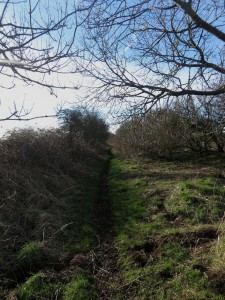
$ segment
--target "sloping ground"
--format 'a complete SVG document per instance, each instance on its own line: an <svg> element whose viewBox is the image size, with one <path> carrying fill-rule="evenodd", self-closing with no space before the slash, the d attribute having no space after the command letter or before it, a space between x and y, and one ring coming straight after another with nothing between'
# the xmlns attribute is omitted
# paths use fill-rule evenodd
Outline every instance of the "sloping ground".
<svg viewBox="0 0 225 300"><path fill-rule="evenodd" d="M89 253L96 241L95 224L95 203L98 191L99 177L106 160L101 158L102 152L77 142L77 147L72 156L67 143L67 137L59 132L55 131L45 131L35 132L31 130L25 131L13 134L0 142L0 156L1 160L0 181L1 198L0 209L0 299L76 299L80 292L80 299L87 299L92 294L92 277ZM87 286L91 287L90 292L85 291Z"/></svg>
<svg viewBox="0 0 225 300"><path fill-rule="evenodd" d="M35 299L58 300L90 300L99 299L106 300L189 299L205 299L221 300L225 298L225 223L224 219L225 203L225 177L223 172L225 160L211 157L204 160L190 159L177 161L120 159L108 153L105 157L95 157L75 168L76 172L60 173L49 167L46 180L44 174L33 177L38 168L31 177L33 181L38 180L47 190L42 190L43 196L48 202L43 201L43 207L28 204L22 215L29 217L32 212L39 212L36 222L40 225L40 220L46 220L40 231L36 225L26 232L22 230L29 223L22 223L20 218L18 222L21 233L19 243L12 238L4 243L4 236L11 237L8 232L3 231L1 243L8 246L1 251L0 298L8 300L31 300ZM48 189L56 198L46 197ZM62 178L66 177L70 185L66 185ZM19 210L14 205L14 210L20 217ZM42 189L38 185L36 194ZM19 200L24 195L23 188ZM21 167L21 174L26 171ZM7 216L12 213L12 207ZM21 179L20 186L24 184Z"/></svg>
<svg viewBox="0 0 225 300"><path fill-rule="evenodd" d="M220 170L224 170L225 160L210 157L205 159L189 159L181 161L145 160L126 160L114 159L110 173L110 190L115 228L115 246L118 250L118 262L120 269L114 282L114 293L111 297L102 299L187 299L225 299L225 224L224 220L225 202L225 176Z"/></svg>

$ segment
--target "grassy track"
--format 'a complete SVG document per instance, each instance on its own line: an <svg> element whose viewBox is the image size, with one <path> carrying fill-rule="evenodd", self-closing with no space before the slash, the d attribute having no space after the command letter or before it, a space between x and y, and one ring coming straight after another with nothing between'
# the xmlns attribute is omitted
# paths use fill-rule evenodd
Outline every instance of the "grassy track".
<svg viewBox="0 0 225 300"><path fill-rule="evenodd" d="M52 259L52 269L49 263L27 274L27 278L11 291L5 299L12 300L17 295L19 300L46 299L75 300L147 300L151 299L164 300L186 299L207 300L220 300L225 299L225 224L224 220L225 202L225 177L221 171L225 165L225 160L212 158L205 160L198 160L192 159L175 161L124 159L107 155L90 166L86 177L80 178L79 187L79 193L69 200L75 214L70 214L69 225L56 233L58 238L57 251L61 261L59 266L54 260L53 249L44 249L49 252L48 260ZM34 259L38 259L43 250L42 244L34 240L22 248L18 256L21 263L28 262L32 265Z"/></svg>
<svg viewBox="0 0 225 300"><path fill-rule="evenodd" d="M115 293L111 299L164 299L225 299L225 283L224 279L225 269L225 225L224 221L225 201L225 179L223 175L218 173L218 163L224 167L224 161L218 161L215 157L201 161L190 160L177 162L142 160L127 160L113 159L110 175L110 194L112 203L116 237L116 247L119 251L119 259L120 271L117 275L117 282L114 282Z"/></svg>

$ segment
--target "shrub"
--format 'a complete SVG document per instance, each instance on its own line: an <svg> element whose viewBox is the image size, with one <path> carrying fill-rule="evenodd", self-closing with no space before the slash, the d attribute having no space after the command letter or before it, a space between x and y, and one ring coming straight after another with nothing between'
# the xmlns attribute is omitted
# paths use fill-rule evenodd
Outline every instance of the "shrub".
<svg viewBox="0 0 225 300"><path fill-rule="evenodd" d="M105 144L109 136L108 126L104 120L99 115L96 111L88 111L87 109L73 108L71 109L67 109L60 112L59 117L60 123L62 127L68 134L70 142L74 139L76 143L82 142L86 144L98 147L103 144Z"/></svg>
<svg viewBox="0 0 225 300"><path fill-rule="evenodd" d="M145 119L141 120L136 118L126 122L117 130L115 138L114 138L116 147L124 154L127 156L157 156L170 157L178 150L182 149L186 146L185 135L185 126L183 126L183 121L174 111L166 109L162 109L151 112L146 115Z"/></svg>
<svg viewBox="0 0 225 300"><path fill-rule="evenodd" d="M78 238L75 228L69 237L65 237L62 233L67 227L80 222L80 217L79 213L82 209L81 201L90 201L83 196L86 191L86 187L99 160L100 151L96 145L85 142L83 138L73 137L71 144L68 138L68 133L63 129L37 130L28 129L10 131L0 142L0 161L1 165L0 172L0 246L1 250L0 267L1 271L0 282L2 278L20 280L20 273L35 272L40 270L47 264L54 268L60 268L63 263L59 258L66 252L66 247L70 247L71 239ZM24 288L28 289L26 284L20 291L25 294ZM34 281L43 278L40 274ZM24 295L21 299L28 299L29 296Z"/></svg>
<svg viewBox="0 0 225 300"><path fill-rule="evenodd" d="M61 286L56 284L50 283L48 281L48 276L41 272L38 273L32 276L23 284L18 287L17 292L20 298L24 300L43 299L55 299L54 294L59 294L59 292L62 288Z"/></svg>
<svg viewBox="0 0 225 300"><path fill-rule="evenodd" d="M22 264L28 264L30 265L40 258L41 248L41 243L34 241L33 241L24 245L19 252L19 253L17 257L18 262Z"/></svg>
<svg viewBox="0 0 225 300"><path fill-rule="evenodd" d="M90 279L82 276L75 276L71 281L65 288L63 299L64 300L91 300L95 299L95 293L94 288L90 283Z"/></svg>

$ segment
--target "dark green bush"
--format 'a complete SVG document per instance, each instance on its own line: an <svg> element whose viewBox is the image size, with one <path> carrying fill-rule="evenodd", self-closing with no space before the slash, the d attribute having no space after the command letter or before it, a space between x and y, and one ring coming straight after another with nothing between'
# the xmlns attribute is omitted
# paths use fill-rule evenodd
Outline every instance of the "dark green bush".
<svg viewBox="0 0 225 300"><path fill-rule="evenodd" d="M63 129L68 133L70 140L76 140L74 141L80 140L85 143L97 146L101 145L106 143L109 136L108 126L102 117L95 111L89 111L86 109L74 108L72 109L67 109L60 112L59 117L60 123Z"/></svg>

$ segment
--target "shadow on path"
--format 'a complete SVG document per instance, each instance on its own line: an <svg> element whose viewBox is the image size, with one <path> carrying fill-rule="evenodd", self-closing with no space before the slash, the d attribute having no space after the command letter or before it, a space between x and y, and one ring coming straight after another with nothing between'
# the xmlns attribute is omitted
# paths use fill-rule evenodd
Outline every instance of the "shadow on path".
<svg viewBox="0 0 225 300"><path fill-rule="evenodd" d="M112 212L112 205L110 201L109 192L109 173L111 160L113 156L110 150L109 157L101 174L99 180L98 191L96 203L96 231L98 243L93 252L92 262L93 266L93 271L97 293L97 299L114 299L115 293L113 287L113 283L116 277L119 270L118 261L118 252L115 246L114 241L113 219Z"/></svg>

